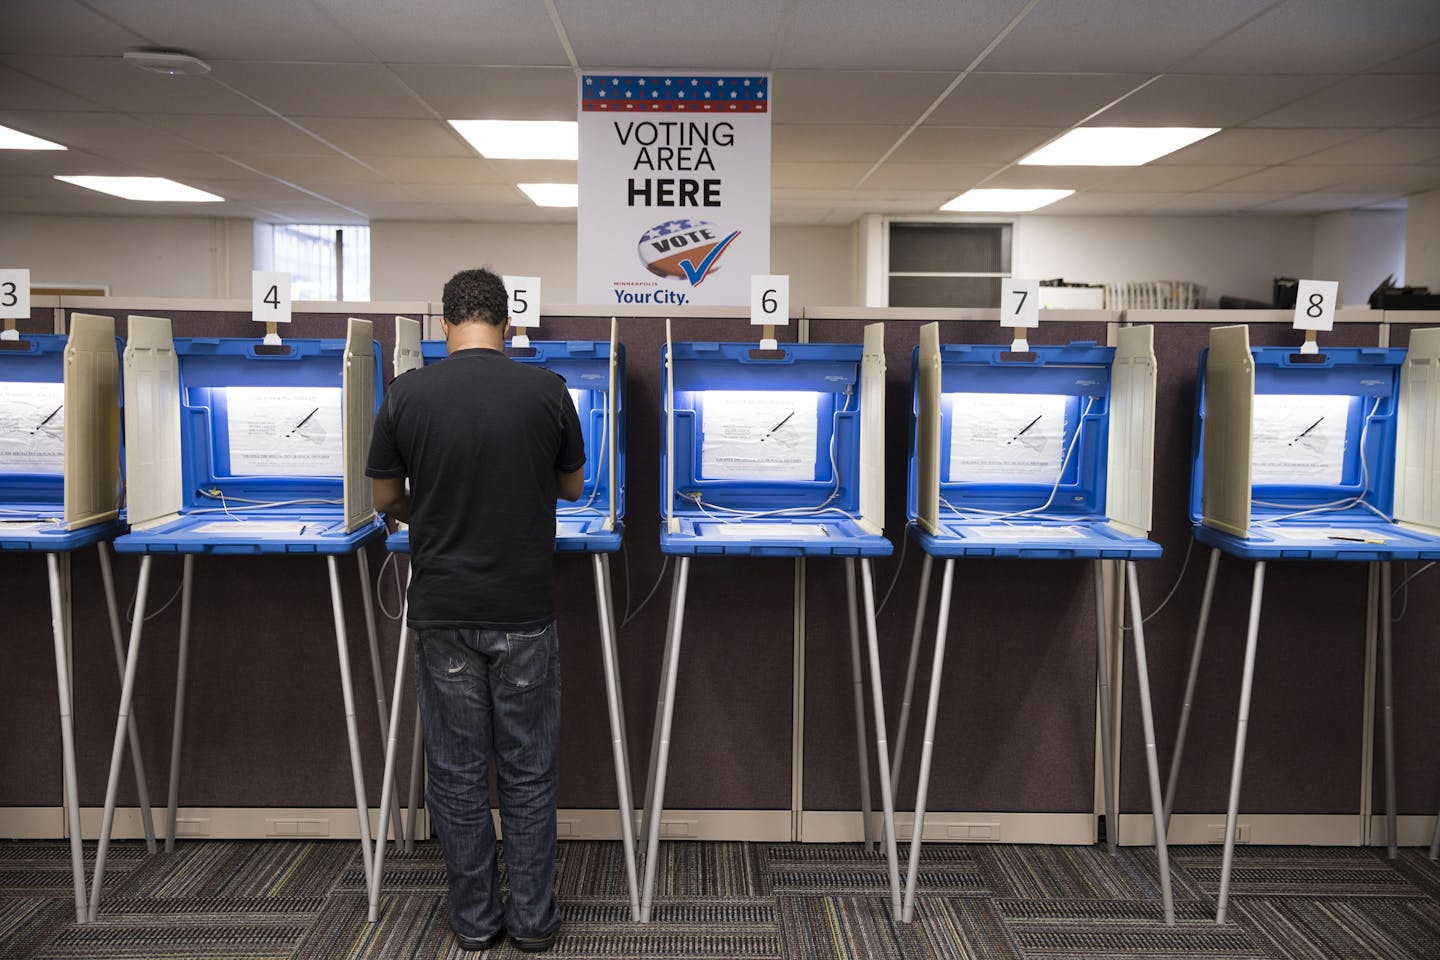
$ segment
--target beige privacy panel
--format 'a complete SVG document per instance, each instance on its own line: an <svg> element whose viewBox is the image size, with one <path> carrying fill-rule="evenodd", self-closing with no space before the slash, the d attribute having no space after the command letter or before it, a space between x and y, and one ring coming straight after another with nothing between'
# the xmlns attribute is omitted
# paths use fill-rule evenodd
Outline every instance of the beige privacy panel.
<svg viewBox="0 0 1440 960"><path fill-rule="evenodd" d="M405 317L395 316L395 343L392 362L395 377L424 365L421 345L422 331L420 322Z"/></svg>
<svg viewBox="0 0 1440 960"><path fill-rule="evenodd" d="M1108 443L1106 515L1118 526L1135 535L1146 536L1151 528L1155 407L1157 364L1154 349L1154 327L1147 325L1120 328L1112 371Z"/></svg>
<svg viewBox="0 0 1440 960"><path fill-rule="evenodd" d="M137 530L155 526L177 516L183 504L180 450L180 405L178 365L169 318L130 315L124 357L125 437L128 523Z"/></svg>
<svg viewBox="0 0 1440 960"><path fill-rule="evenodd" d="M941 365L938 323L932 322L920 327L917 378L916 496L917 520L923 529L932 534L938 534L941 381Z"/></svg>
<svg viewBox="0 0 1440 960"><path fill-rule="evenodd" d="M1395 485L1395 519L1400 522L1440 532L1440 327L1412 331L1405 363L1402 368L1398 407Z"/></svg>
<svg viewBox="0 0 1440 960"><path fill-rule="evenodd" d="M885 382L884 331L882 323L867 324L864 329L860 387L860 442L859 487L860 524L868 533L883 534L884 516L885 438L884 429L885 407Z"/></svg>
<svg viewBox="0 0 1440 960"><path fill-rule="evenodd" d="M69 530L117 517L120 503L120 376L114 321L111 317L76 313L71 316L70 331L65 351L64 382L64 521Z"/></svg>
<svg viewBox="0 0 1440 960"><path fill-rule="evenodd" d="M1205 372L1206 412L1204 430L1202 506L1204 524L1236 536L1246 537L1250 515L1252 426L1255 372L1248 341L1248 326L1238 325L1212 328Z"/></svg>
<svg viewBox="0 0 1440 960"><path fill-rule="evenodd" d="M372 520L375 515L371 485L365 474L365 465L374 422L375 390L373 324L368 320L349 318L348 323L343 372L344 417L342 423L344 450L343 498L346 530L352 531Z"/></svg>

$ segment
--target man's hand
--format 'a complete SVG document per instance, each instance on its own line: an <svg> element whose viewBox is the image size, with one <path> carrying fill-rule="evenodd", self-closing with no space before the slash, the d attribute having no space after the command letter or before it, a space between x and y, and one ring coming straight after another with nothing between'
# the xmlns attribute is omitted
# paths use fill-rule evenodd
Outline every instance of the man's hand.
<svg viewBox="0 0 1440 960"><path fill-rule="evenodd" d="M584 471L582 467L574 471L566 473L557 471L557 493L558 499L569 501L576 501L581 497L584 487Z"/></svg>
<svg viewBox="0 0 1440 960"><path fill-rule="evenodd" d="M403 478L372 478L373 499L376 510L398 521L408 523L410 519L411 502Z"/></svg>

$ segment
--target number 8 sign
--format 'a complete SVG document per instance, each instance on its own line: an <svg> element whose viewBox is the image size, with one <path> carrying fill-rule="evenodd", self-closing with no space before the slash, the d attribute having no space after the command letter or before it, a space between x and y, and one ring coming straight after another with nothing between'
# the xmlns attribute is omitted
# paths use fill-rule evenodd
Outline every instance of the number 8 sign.
<svg viewBox="0 0 1440 960"><path fill-rule="evenodd" d="M1300 280L1298 284L1294 317L1292 325L1294 329L1313 331L1329 331L1333 329L1336 299L1338 294L1338 281Z"/></svg>

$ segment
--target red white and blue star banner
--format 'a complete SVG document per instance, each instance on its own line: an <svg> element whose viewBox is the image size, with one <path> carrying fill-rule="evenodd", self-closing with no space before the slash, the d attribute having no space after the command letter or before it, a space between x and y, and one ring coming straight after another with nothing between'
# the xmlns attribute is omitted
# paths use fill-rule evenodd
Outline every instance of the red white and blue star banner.
<svg viewBox="0 0 1440 960"><path fill-rule="evenodd" d="M767 75L635 74L582 74L580 86L577 296L579 303L606 305L618 311L637 305L675 306L693 304L745 306L749 301L751 275L770 273L770 89Z"/></svg>

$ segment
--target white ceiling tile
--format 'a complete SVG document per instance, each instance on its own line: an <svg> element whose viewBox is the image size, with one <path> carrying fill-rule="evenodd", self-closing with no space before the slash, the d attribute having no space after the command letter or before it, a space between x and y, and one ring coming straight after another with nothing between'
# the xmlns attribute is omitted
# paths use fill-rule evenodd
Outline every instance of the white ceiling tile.
<svg viewBox="0 0 1440 960"><path fill-rule="evenodd" d="M1351 194L1305 193L1264 204L1253 208L1254 212L1321 212L1351 209L1370 206L1395 199L1393 195L1379 194Z"/></svg>
<svg viewBox="0 0 1440 960"><path fill-rule="evenodd" d="M1270 0L1213 0L1203 3L1158 3L1151 0L1042 0L981 65L988 70L1078 72L1159 72L1219 37L1264 8Z"/></svg>
<svg viewBox="0 0 1440 960"><path fill-rule="evenodd" d="M222 155L211 153L179 153L171 151L156 151L148 153L122 156L122 158L146 170L149 174L177 179L213 179L250 178L258 176L237 165Z"/></svg>
<svg viewBox="0 0 1440 960"><path fill-rule="evenodd" d="M1440 129L1395 128L1370 134L1347 143L1307 155L1296 162L1302 164L1370 164L1389 165L1440 161Z"/></svg>
<svg viewBox="0 0 1440 960"><path fill-rule="evenodd" d="M64 152L3 150L0 154L0 181L31 176L49 178L59 175L158 175L147 169L145 164L132 157L100 157L86 151L70 150Z"/></svg>
<svg viewBox="0 0 1440 960"><path fill-rule="evenodd" d="M0 109L53 110L94 110L101 105L7 66L0 66Z"/></svg>
<svg viewBox="0 0 1440 960"><path fill-rule="evenodd" d="M871 165L866 163L776 162L771 164L771 183L773 187L790 187L849 188L855 186Z"/></svg>
<svg viewBox="0 0 1440 960"><path fill-rule="evenodd" d="M940 73L817 71L777 71L772 84L772 123L805 123L910 124L919 118L953 79L951 75Z"/></svg>
<svg viewBox="0 0 1440 960"><path fill-rule="evenodd" d="M951 195L975 186L986 177L1000 170L999 165L931 163L908 163L904 164L887 161L863 184L866 189L908 189L954 191Z"/></svg>
<svg viewBox="0 0 1440 960"><path fill-rule="evenodd" d="M314 197L289 185L273 179L252 178L248 179L207 179L196 180L191 183L228 200L269 206L294 202L314 202ZM324 191L307 184L306 188L323 195Z"/></svg>
<svg viewBox="0 0 1440 960"><path fill-rule="evenodd" d="M1406 127L1435 128L1440 127L1440 112L1434 112L1407 122L1402 125Z"/></svg>
<svg viewBox="0 0 1440 960"><path fill-rule="evenodd" d="M576 120L579 83L571 69L545 66L523 66L507 67L406 63L390 65L392 73L444 119L497 119Z"/></svg>
<svg viewBox="0 0 1440 960"><path fill-rule="evenodd" d="M1440 37L1440 20L1434 0L1386 0L1382 3L1341 0L1287 0L1180 65L1185 72L1238 73L1308 73L1322 63L1329 72L1354 73L1412 51L1416 44Z"/></svg>
<svg viewBox="0 0 1440 960"><path fill-rule="evenodd" d="M1065 75L974 73L965 78L926 121L938 125L993 126L1051 126L1068 128L1139 85L1146 77L1135 75Z"/></svg>
<svg viewBox="0 0 1440 960"><path fill-rule="evenodd" d="M1433 73L1440 69L1440 42L1433 42L1422 46L1412 52L1377 66L1370 72L1387 73Z"/></svg>
<svg viewBox="0 0 1440 960"><path fill-rule="evenodd" d="M149 123L131 116L116 113L71 111L55 112L32 112L0 111L0 123L66 146L100 155L144 153L167 149L188 152L194 149L184 142Z"/></svg>
<svg viewBox="0 0 1440 960"><path fill-rule="evenodd" d="M944 127L927 124L915 130L890 157L890 161L904 163L927 162L980 163L1006 163L1014 161L1063 132L1060 128L1024 127Z"/></svg>
<svg viewBox="0 0 1440 960"><path fill-rule="evenodd" d="M832 209L824 206L790 206L777 204L772 206L771 221L772 226L818 226L826 222L826 218L832 213ZM848 214L852 220L856 214Z"/></svg>
<svg viewBox="0 0 1440 960"><path fill-rule="evenodd" d="M32 53L40 51L59 56L110 54L147 43L148 39L124 28L86 5L70 0L6 0L0 7L0 53Z"/></svg>
<svg viewBox="0 0 1440 960"><path fill-rule="evenodd" d="M1220 132L1153 162L1157 166L1180 164L1275 164L1295 159L1372 132L1364 129L1345 129L1333 130L1313 128L1270 129L1240 128Z"/></svg>
<svg viewBox="0 0 1440 960"><path fill-rule="evenodd" d="M1371 127L1397 124L1433 113L1436 103L1440 103L1440 73L1428 75L1367 75L1352 77L1293 103L1255 118L1247 125L1261 127Z"/></svg>
<svg viewBox="0 0 1440 960"><path fill-rule="evenodd" d="M181 0L103 0L106 15L146 38L143 46L183 50L205 60L281 60L362 61L375 59L371 53L348 36L341 25L308 0L246 0L242 3L185 2ZM401 7L420 20L414 7Z"/></svg>
<svg viewBox="0 0 1440 960"><path fill-rule="evenodd" d="M765 70L771 65L776 36L784 15L784 5L764 0L729 0L723 4L699 0L669 0L661 7L648 0L609 0L604 4L586 0L556 0L555 5L577 60L583 69L626 67L641 69L670 68L680 69Z"/></svg>
<svg viewBox="0 0 1440 960"><path fill-rule="evenodd" d="M1080 192L1044 207L1036 213L1049 214L1126 214L1146 209L1166 200L1172 200L1178 197L1179 193L1149 193L1101 192Z"/></svg>
<svg viewBox="0 0 1440 960"><path fill-rule="evenodd" d="M1113 106L1088 123L1091 125L1183 126L1225 127L1236 126L1259 115L1307 95L1340 79L1333 76L1190 76L1172 75L1162 77Z"/></svg>
<svg viewBox="0 0 1440 960"><path fill-rule="evenodd" d="M1146 166L1104 168L1093 189L1128 192L1186 192L1205 189L1240 177L1259 172L1262 167L1248 165L1179 166Z"/></svg>
<svg viewBox="0 0 1440 960"><path fill-rule="evenodd" d="M431 118L430 113L385 67L377 64L337 63L280 63L237 62L214 63L212 76L279 113L292 116Z"/></svg>
<svg viewBox="0 0 1440 960"><path fill-rule="evenodd" d="M1024 5L1023 0L978 4L945 4L927 0L888 0L884 3L854 0L798 0L790 5L790 14L781 38L778 59L780 68L887 69L903 63L917 70L963 71Z"/></svg>
<svg viewBox="0 0 1440 960"><path fill-rule="evenodd" d="M1289 193L1323 189L1354 175L1354 168L1285 165L1272 167L1217 185L1220 190L1226 192L1278 192Z"/></svg>
<svg viewBox="0 0 1440 960"><path fill-rule="evenodd" d="M843 124L798 124L778 123L771 126L771 155L774 162L798 162L829 161L872 162L881 158L909 127L898 124L881 125Z"/></svg>
<svg viewBox="0 0 1440 960"><path fill-rule="evenodd" d="M544 5L530 0L487 0L483 4L468 0L427 0L421 12L411 5L380 0L315 0L356 43L382 61L485 64L540 63L568 66L565 52Z"/></svg>
<svg viewBox="0 0 1440 960"><path fill-rule="evenodd" d="M110 57L68 57L14 56L4 59L8 65L79 97L117 111L133 113L156 113L254 115L264 113L260 108L205 76L193 77L170 77L147 72L127 63L117 55Z"/></svg>
<svg viewBox="0 0 1440 960"><path fill-rule="evenodd" d="M1051 189L1066 189L1083 190L1098 184L1107 172L1107 168L1089 166L1081 167L1062 167L1020 166L1016 165L1002 170L983 185L989 188Z"/></svg>
<svg viewBox="0 0 1440 960"><path fill-rule="evenodd" d="M1148 209L1152 211L1168 211L1180 213L1221 213L1234 212L1278 200L1287 195L1283 193L1227 193L1208 192L1189 194L1160 202Z"/></svg>
<svg viewBox="0 0 1440 960"><path fill-rule="evenodd" d="M477 156L472 158L412 158L372 157L366 161L396 182L411 184L495 184L509 182L487 161Z"/></svg>
<svg viewBox="0 0 1440 960"><path fill-rule="evenodd" d="M488 160L487 162L497 177L506 182L512 183L525 182L548 183L576 183L578 178L578 161L555 160L539 161L505 160Z"/></svg>
<svg viewBox="0 0 1440 960"><path fill-rule="evenodd" d="M404 186L412 195L413 200L426 203L471 204L515 204L532 202L513 184L483 184L467 183L455 184L409 183Z"/></svg>
<svg viewBox="0 0 1440 960"><path fill-rule="evenodd" d="M311 183L327 182L348 184L393 182L393 178L384 172L367 167L341 156L314 156L269 154L257 156L238 154L234 157L262 175L287 180L307 187Z"/></svg>
<svg viewBox="0 0 1440 960"><path fill-rule="evenodd" d="M241 153L249 155L276 154L302 154L316 156L336 156L336 152L329 146L293 125L273 116L237 117L179 114L141 115L140 119L158 128L168 131L189 144L189 149Z"/></svg>
<svg viewBox="0 0 1440 960"><path fill-rule="evenodd" d="M1355 173L1324 188L1322 192L1335 193L1418 193L1440 188L1440 164L1417 164L1396 166L1357 166L1349 168Z"/></svg>
<svg viewBox="0 0 1440 960"><path fill-rule="evenodd" d="M349 153L359 156L463 157L475 155L473 151L449 125L439 120L303 117L294 117L293 122Z"/></svg>

